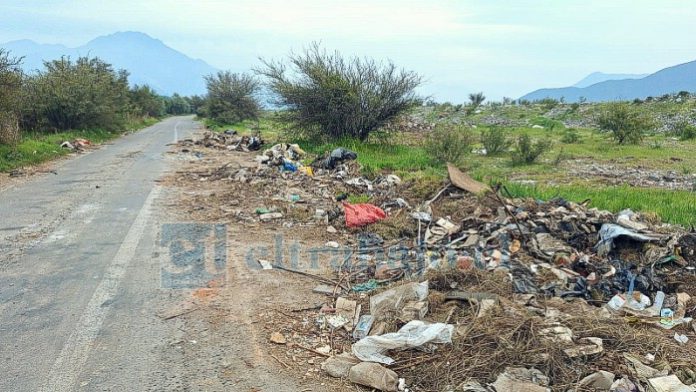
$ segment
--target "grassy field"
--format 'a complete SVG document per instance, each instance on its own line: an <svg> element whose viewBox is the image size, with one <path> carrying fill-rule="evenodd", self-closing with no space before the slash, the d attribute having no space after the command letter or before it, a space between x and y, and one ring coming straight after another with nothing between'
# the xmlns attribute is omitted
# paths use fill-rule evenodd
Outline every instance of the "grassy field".
<svg viewBox="0 0 696 392"><path fill-rule="evenodd" d="M457 165L470 173L473 177L488 183L503 183L513 196L547 200L558 197L578 202L589 199L591 206L616 212L625 208L656 214L664 221L689 226L696 226L696 192L687 190L675 191L663 189L633 187L628 185L608 186L590 178L579 178L569 172L580 160L622 168L641 168L653 170L670 170L686 176L696 173L696 140L681 141L667 133L648 134L641 143L636 145L618 145L606 134L590 127L579 127L575 129L579 139L572 143L563 143L566 128L560 120L544 116L549 109L540 105L483 108L482 113L470 115L444 110L425 110L419 114L429 122L452 121L458 117L475 126L464 130L471 133L477 142L480 131L487 128L484 121L492 113L504 119L525 124L518 126L503 126L504 131L512 138L525 133L537 139L551 140L552 144L536 164L513 166L509 154L490 156L472 153L464 156ZM267 113L259 122L253 121L213 128L219 131L230 128L249 133L260 132L269 143L281 141L297 143L310 154L320 154L338 147L344 147L356 151L365 175L369 177L384 172L392 172L407 180L424 180L436 183L447 176L444 164L436 162L425 150L423 135L416 132L397 132L388 138L375 137L367 142L349 139L326 143L296 137L275 120L273 113ZM696 105L658 102L650 108L659 113L681 113L696 109ZM557 116L561 118L590 116L602 109L601 103ZM516 180L532 180L536 185L523 185ZM481 148L480 143L474 143L472 151Z"/></svg>
<svg viewBox="0 0 696 392"><path fill-rule="evenodd" d="M80 137L89 140L95 144L99 144L117 137L121 135L125 132L134 130L154 124L160 120L154 119L148 119L136 123L130 124L121 132L112 132L101 130L80 130L56 133L34 133L28 132L24 134L20 143L15 146L0 145L0 172L7 172L20 167L34 165L69 154L71 150L60 148L60 144L64 141L70 141Z"/></svg>

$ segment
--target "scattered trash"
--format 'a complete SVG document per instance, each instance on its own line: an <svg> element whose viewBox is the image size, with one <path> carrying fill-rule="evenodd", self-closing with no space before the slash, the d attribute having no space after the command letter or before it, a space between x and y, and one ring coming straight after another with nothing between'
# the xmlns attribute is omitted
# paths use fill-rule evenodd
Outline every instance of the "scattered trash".
<svg viewBox="0 0 696 392"><path fill-rule="evenodd" d="M533 368L532 369L509 367L498 376L495 382L491 385L496 392L546 392L551 390L547 387L549 383L549 379L542 373L538 370Z"/></svg>
<svg viewBox="0 0 696 392"><path fill-rule="evenodd" d="M492 190L486 185L473 179L469 175L462 172L453 165L448 162L447 167L450 180L454 186L461 189L471 193L478 194L486 191Z"/></svg>
<svg viewBox="0 0 696 392"><path fill-rule="evenodd" d="M350 353L343 353L338 355L330 357L324 361L321 365L321 369L328 373L330 376L338 378L348 378L351 367L361 362Z"/></svg>
<svg viewBox="0 0 696 392"><path fill-rule="evenodd" d="M268 270L273 269L273 267L272 262L271 262L267 260L259 259L258 262L261 266L263 270Z"/></svg>
<svg viewBox="0 0 696 392"><path fill-rule="evenodd" d="M674 337L674 338L678 343L682 344L686 344L689 340L689 338L685 335L679 334L675 332Z"/></svg>
<svg viewBox="0 0 696 392"><path fill-rule="evenodd" d="M398 391L398 385L399 381L397 373L378 364L379 363L367 362L362 362L355 365L350 368L348 378L351 382L373 388L382 391L394 392Z"/></svg>
<svg viewBox="0 0 696 392"><path fill-rule="evenodd" d="M648 382L651 391L658 392L692 392L696 391L696 388L692 386L688 386L683 384L676 375L670 375L668 376L658 377L649 379Z"/></svg>
<svg viewBox="0 0 696 392"><path fill-rule="evenodd" d="M374 317L371 315L361 315L360 318L353 331L353 339L359 340L368 336L374 322Z"/></svg>
<svg viewBox="0 0 696 392"><path fill-rule="evenodd" d="M400 312L406 304L411 301L423 301L427 298L429 289L427 281L421 283L413 282L403 284L370 297L370 313L376 320L380 320L391 312L392 313Z"/></svg>
<svg viewBox="0 0 696 392"><path fill-rule="evenodd" d="M346 226L350 228L360 227L372 224L386 218L386 213L380 208L368 203L358 204L343 203L345 214Z"/></svg>
<svg viewBox="0 0 696 392"><path fill-rule="evenodd" d="M334 295L335 288L331 286L323 284L320 284L313 289L312 292L320 294L330 295Z"/></svg>
<svg viewBox="0 0 696 392"><path fill-rule="evenodd" d="M418 320L413 320L404 325L398 332L385 334L380 336L369 336L364 338L353 344L352 349L354 355L361 360L382 363L389 365L394 363L394 359L382 354L390 350L414 348L425 349L425 344L435 343L440 344L451 343L454 330L454 326L441 323L430 323Z"/></svg>
<svg viewBox="0 0 696 392"><path fill-rule="evenodd" d="M341 147L340 147L333 150L326 158L319 160L316 166L325 169L330 170L334 170L337 165L347 160L353 160L357 159L357 154L354 152Z"/></svg>
<svg viewBox="0 0 696 392"><path fill-rule="evenodd" d="M285 344L287 343L286 339L283 334L282 334L279 332L273 332L270 337L270 341L273 343L278 344Z"/></svg>
<svg viewBox="0 0 696 392"><path fill-rule="evenodd" d="M221 181L234 192L234 198L196 197L202 212L223 211L227 220L280 231L287 228L322 239L317 252L333 256L330 271L314 274L300 267L291 269L259 259L261 267L293 272L314 279L312 292L325 296L322 302L295 311L293 320L271 316L273 328L293 343L280 348L293 357L300 350L326 357L349 348L359 359L346 353L328 358L321 367L332 376L347 378L360 360L389 364L408 381L410 390L456 390L480 392L484 390L608 390L634 392L655 389L648 381L672 375L688 386L696 381L693 344L688 341L696 312L696 235L626 209L616 214L558 198L547 201L507 198L449 164L450 183L424 189L392 174L379 173L376 177L365 178L347 150L323 156L307 167L307 155L296 145L278 144L256 156L257 167L226 163L218 168L187 174L192 181ZM211 136L207 142L222 154L236 146L240 135ZM359 204L345 203L350 196L371 203ZM400 385L394 372L391 387ZM315 357L296 362L314 364ZM206 150L206 158L216 156Z"/></svg>
<svg viewBox="0 0 696 392"><path fill-rule="evenodd" d="M587 388L591 388L595 390L606 391L610 390L614 382L615 374L604 370L601 370L597 372L587 376L581 380L578 384L578 386Z"/></svg>
<svg viewBox="0 0 696 392"><path fill-rule="evenodd" d="M620 237L626 237L639 242L643 242L654 241L658 239L634 232L619 225L606 223L602 226L599 232L600 242L595 246L599 255L607 255L613 248L614 240Z"/></svg>

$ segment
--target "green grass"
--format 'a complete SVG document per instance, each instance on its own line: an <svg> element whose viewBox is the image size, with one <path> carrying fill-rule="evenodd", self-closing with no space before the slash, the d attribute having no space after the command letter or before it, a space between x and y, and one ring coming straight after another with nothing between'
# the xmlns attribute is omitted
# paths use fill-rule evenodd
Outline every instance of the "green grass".
<svg viewBox="0 0 696 392"><path fill-rule="evenodd" d="M7 172L20 167L34 165L69 154L71 150L60 148L60 144L64 141L70 141L76 138L82 138L90 140L94 144L99 144L117 137L123 134L123 132L112 132L98 129L92 130L71 131L56 133L46 133L28 132L24 133L22 139L18 145L14 146L0 145L0 172ZM128 131L137 129L151 125L160 120L148 119L142 121L130 124L123 131Z"/></svg>
<svg viewBox="0 0 696 392"><path fill-rule="evenodd" d="M652 212L657 214L663 221L682 225L687 227L696 225L696 193L687 191L679 191L660 189L640 188L625 186L597 187L579 186L572 185L568 186L530 186L507 182L506 187L514 197L531 197L543 200L548 200L559 197L572 201L579 202L590 199L590 206L614 212L629 208L635 211Z"/></svg>
<svg viewBox="0 0 696 392"><path fill-rule="evenodd" d="M376 142L361 142L355 139L343 139L338 141L326 143L304 140L294 140L307 152L313 154L321 154L332 150L338 147L343 147L356 152L358 155L358 161L363 167L364 174L369 175L374 175L381 171L390 171L400 175L406 172L426 170L434 166L438 166L422 147L410 146L395 144L388 144Z"/></svg>

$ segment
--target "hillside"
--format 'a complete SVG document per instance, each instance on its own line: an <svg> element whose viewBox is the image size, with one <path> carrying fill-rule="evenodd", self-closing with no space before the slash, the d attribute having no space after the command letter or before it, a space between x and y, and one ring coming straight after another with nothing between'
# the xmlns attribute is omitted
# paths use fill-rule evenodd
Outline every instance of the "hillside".
<svg viewBox="0 0 696 392"><path fill-rule="evenodd" d="M519 99L532 101L547 98L559 99L563 97L567 102L577 102L583 97L590 102L597 102L617 100L632 100L636 98L644 99L649 96L656 96L683 91L696 92L696 60L664 69L639 79L610 80L594 84L583 88L573 87L540 89L525 95Z"/></svg>
<svg viewBox="0 0 696 392"><path fill-rule="evenodd" d="M613 74L598 72L593 72L573 85L572 87L584 88L592 85L598 83L610 80L637 79L643 78L649 74Z"/></svg>
<svg viewBox="0 0 696 392"><path fill-rule="evenodd" d="M117 68L129 71L131 84L148 84L160 94L169 95L176 93L183 95L199 95L205 93L205 84L202 76L218 71L215 68L201 60L191 58L167 46L161 41L139 32L121 32L99 37L79 47L71 48L61 45L40 44L30 40L22 40L9 42L0 46L10 51L15 56L24 56L23 68L28 72L32 72L42 67L43 60L52 60L64 55L74 58L81 56L100 57Z"/></svg>

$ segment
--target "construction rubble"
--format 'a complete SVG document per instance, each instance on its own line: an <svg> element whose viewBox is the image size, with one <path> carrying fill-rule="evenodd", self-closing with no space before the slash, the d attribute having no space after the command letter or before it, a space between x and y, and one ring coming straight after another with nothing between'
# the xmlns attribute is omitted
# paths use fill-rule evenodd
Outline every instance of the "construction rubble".
<svg viewBox="0 0 696 392"><path fill-rule="evenodd" d="M322 358L304 376L336 378L368 390L399 391L696 391L696 238L696 234L626 209L616 214L591 207L591 200L580 203L559 199L545 201L510 198L504 187L481 184L450 164L448 178L424 191L422 184L385 173L370 177L362 176L356 153L342 148L312 156L296 144L279 144L268 147L260 139L208 132L201 140L180 142L182 148L200 147L243 152L248 165L226 165L189 174L196 181L216 181L222 187L263 204L225 208L222 217L235 222L273 228L309 230L315 238L330 238L323 247L341 260L321 272L304 265L289 266L271 258L258 260L260 273L301 274L314 283L308 293L324 299L313 308L292 310L293 318L271 321L270 350L292 358L305 351Z"/></svg>

